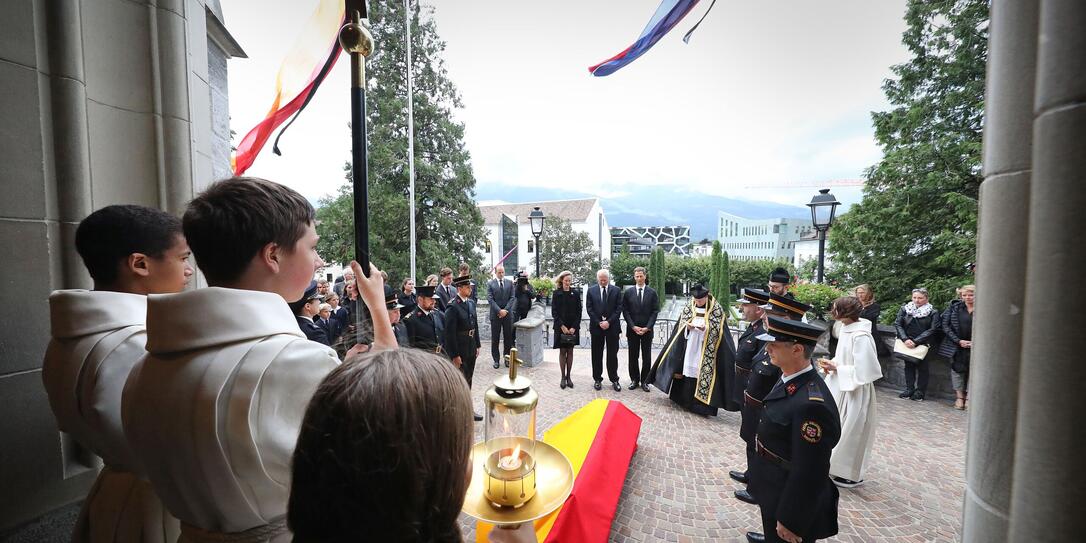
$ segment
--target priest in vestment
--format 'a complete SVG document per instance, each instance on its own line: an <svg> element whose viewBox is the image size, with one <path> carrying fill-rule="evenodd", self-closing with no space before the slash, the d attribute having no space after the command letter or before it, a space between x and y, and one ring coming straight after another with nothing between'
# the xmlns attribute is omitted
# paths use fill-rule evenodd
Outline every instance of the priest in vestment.
<svg viewBox="0 0 1086 543"><path fill-rule="evenodd" d="M652 384L662 391L667 392L673 401L693 413L714 417L721 406L727 409L726 394L734 378L735 345L726 321L726 310L712 297L703 285L695 285L690 289L694 300L683 309L665 348L657 358L650 373Z"/></svg>
<svg viewBox="0 0 1086 543"><path fill-rule="evenodd" d="M837 486L848 488L860 485L863 481L874 440L877 423L877 414L874 382L883 376L876 352L875 341L871 333L871 324L868 320L859 318L862 305L858 298L847 296L836 299L832 307L832 313L835 320L832 333L838 339L836 352L832 359L820 359L818 365L838 407L841 420L841 436L832 453L829 473Z"/></svg>

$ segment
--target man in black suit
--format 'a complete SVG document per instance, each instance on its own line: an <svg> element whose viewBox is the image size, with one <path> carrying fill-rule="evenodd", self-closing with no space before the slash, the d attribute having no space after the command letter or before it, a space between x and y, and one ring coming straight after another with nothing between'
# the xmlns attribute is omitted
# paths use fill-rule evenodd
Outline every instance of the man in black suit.
<svg viewBox="0 0 1086 543"><path fill-rule="evenodd" d="M658 314L659 299L655 290L646 285L646 269L638 266L634 271L635 285L626 289L623 294L622 303L622 310L625 321L628 346L629 372L631 383L628 388L633 391L640 386L645 392L649 391L647 382L652 364L651 351L654 324Z"/></svg>
<svg viewBox="0 0 1086 543"><path fill-rule="evenodd" d="M604 351L606 348L608 377L615 391L621 391L617 369L617 355L621 331L620 316L622 312L622 298L620 290L610 283L608 270L602 269L597 272L598 284L589 288L586 296L587 312L589 316L594 386L595 390L601 390Z"/></svg>
<svg viewBox="0 0 1086 543"><path fill-rule="evenodd" d="M495 278L489 281L487 287L487 298L489 305L489 318L491 326L491 342L494 369L499 368L504 355L508 355L513 344L513 328L515 299L513 282L504 277L504 267L501 263L494 268ZM504 336L504 349L499 351L499 341Z"/></svg>
<svg viewBox="0 0 1086 543"><path fill-rule="evenodd" d="M454 279L453 284L457 289L457 297L446 311L445 316L445 336L444 345L445 351L450 357L454 365L460 368L470 388L476 361L481 344L479 339L475 304L470 298L472 283L470 276L461 276ZM474 414L476 422L482 420L482 415Z"/></svg>
<svg viewBox="0 0 1086 543"><path fill-rule="evenodd" d="M437 307L440 312L444 313L457 297L456 288L452 286L453 272L451 268L443 267L439 273L440 280L435 293L436 297Z"/></svg>

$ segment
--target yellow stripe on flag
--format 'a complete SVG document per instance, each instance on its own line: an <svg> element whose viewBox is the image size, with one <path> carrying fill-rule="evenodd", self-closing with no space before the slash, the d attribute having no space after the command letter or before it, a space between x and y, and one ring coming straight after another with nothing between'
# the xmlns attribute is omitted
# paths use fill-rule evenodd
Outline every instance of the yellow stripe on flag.
<svg viewBox="0 0 1086 543"><path fill-rule="evenodd" d="M570 415L545 432L542 440L562 452L571 463L575 482L594 440L610 401L606 399L596 399ZM561 507L549 515L534 522L538 542L544 541L562 510ZM493 526L489 523L477 522L476 531L476 542L485 543L488 535Z"/></svg>

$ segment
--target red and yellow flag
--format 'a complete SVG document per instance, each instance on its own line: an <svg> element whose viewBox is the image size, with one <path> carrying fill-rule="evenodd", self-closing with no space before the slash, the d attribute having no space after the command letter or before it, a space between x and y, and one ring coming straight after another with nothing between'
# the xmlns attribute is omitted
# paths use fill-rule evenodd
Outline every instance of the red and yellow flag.
<svg viewBox="0 0 1086 543"><path fill-rule="evenodd" d="M322 81L334 65L341 51L338 41L338 31L344 21L344 0L319 0L317 8L304 26L290 51L282 62L276 78L276 87L273 102L265 118L247 133L238 144L232 163L235 175L241 175L249 168L275 129L292 116L300 112L313 96ZM288 96L290 101L283 102Z"/></svg>
<svg viewBox="0 0 1086 543"><path fill-rule="evenodd" d="M572 466L575 478L572 492L562 507L544 518L535 521L536 540L546 543L574 542L578 543L607 542L627 471L636 447L642 419L620 402L603 399L596 399L561 421L544 434L543 441L553 446L566 455ZM478 521L476 529L476 542L486 542L492 525Z"/></svg>

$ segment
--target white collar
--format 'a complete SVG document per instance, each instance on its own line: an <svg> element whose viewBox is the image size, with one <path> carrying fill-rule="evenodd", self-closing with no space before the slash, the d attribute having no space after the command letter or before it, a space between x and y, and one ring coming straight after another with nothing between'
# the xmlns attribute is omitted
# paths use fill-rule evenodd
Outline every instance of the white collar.
<svg viewBox="0 0 1086 543"><path fill-rule="evenodd" d="M147 307L147 297L143 295L110 291L93 291L73 289L54 291L49 298L51 333L54 338L74 338L135 325L142 326L146 325Z"/></svg>
<svg viewBox="0 0 1086 543"><path fill-rule="evenodd" d="M805 368L793 374L786 376L782 375L782 382L786 383L805 373L814 369L812 365L808 364Z"/></svg>
<svg viewBox="0 0 1086 543"><path fill-rule="evenodd" d="M216 287L209 287L183 293L148 296L147 315L148 331L147 350L151 353L167 353L185 351L282 334L305 337L287 304L280 295L268 292ZM238 314L248 315L245 319L237 319Z"/></svg>

